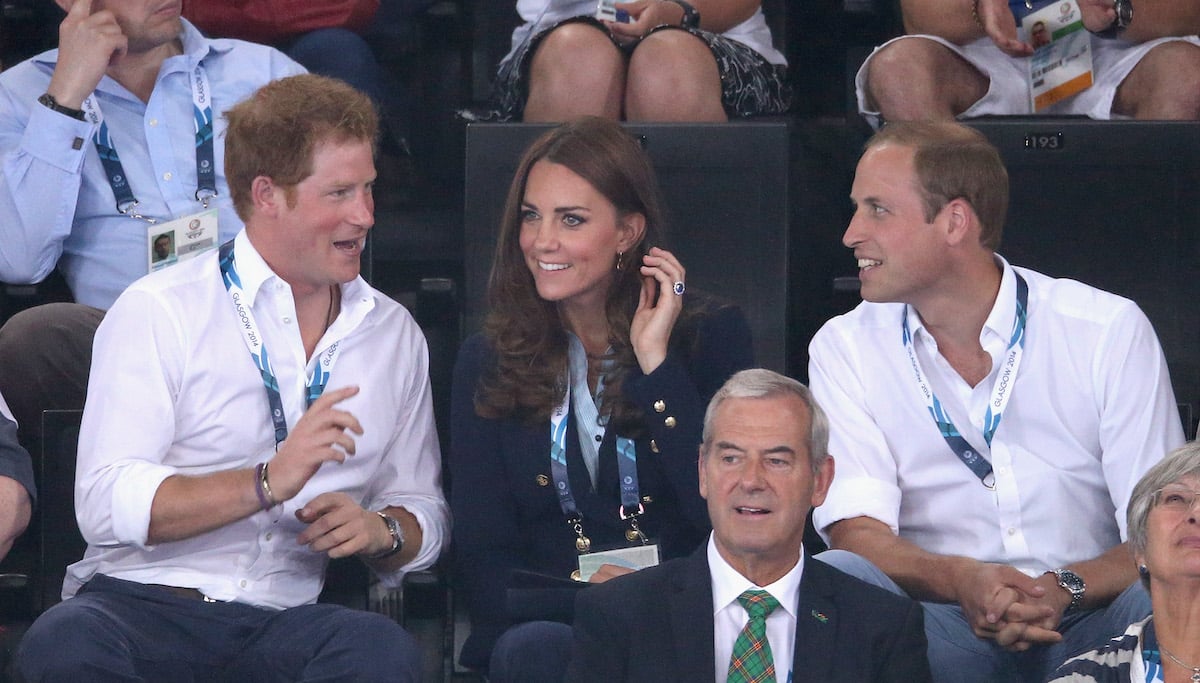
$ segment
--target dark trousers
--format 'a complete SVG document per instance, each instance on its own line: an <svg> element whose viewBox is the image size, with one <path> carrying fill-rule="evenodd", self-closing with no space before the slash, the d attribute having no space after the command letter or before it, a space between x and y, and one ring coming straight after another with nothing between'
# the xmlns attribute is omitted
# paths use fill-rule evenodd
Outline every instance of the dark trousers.
<svg viewBox="0 0 1200 683"><path fill-rule="evenodd" d="M48 409L82 409L86 394L94 335L104 315L104 311L75 303L52 303L31 308L16 314L0 328L0 389L18 424L18 434L21 442L36 460L41 454L41 412Z"/></svg>
<svg viewBox="0 0 1200 683"><path fill-rule="evenodd" d="M389 617L330 604L313 604L277 611L236 603L215 603L179 596L166 589L97 575L75 596L51 608L36 620L23 638L17 656L17 669L28 683L44 681L157 681L176 683L203 681L291 682L300 681L387 681L416 683L421 680L419 649L414 639Z"/></svg>

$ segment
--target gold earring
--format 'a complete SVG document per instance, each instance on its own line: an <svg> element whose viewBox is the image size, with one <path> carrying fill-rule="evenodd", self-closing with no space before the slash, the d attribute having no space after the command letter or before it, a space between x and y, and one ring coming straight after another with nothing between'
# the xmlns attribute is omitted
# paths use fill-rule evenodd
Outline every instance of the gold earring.
<svg viewBox="0 0 1200 683"><path fill-rule="evenodd" d="M617 252L616 262L615 266L617 271L623 270L622 257L623 259L623 252Z"/></svg>

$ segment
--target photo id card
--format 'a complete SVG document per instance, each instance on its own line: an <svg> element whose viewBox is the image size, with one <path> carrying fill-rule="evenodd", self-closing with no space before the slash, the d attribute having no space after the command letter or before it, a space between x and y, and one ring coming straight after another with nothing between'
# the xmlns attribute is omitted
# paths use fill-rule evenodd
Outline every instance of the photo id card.
<svg viewBox="0 0 1200 683"><path fill-rule="evenodd" d="M604 551L600 551L579 556L579 568L580 580L586 582L605 563L637 570L658 565L660 561L659 546L655 543Z"/></svg>
<svg viewBox="0 0 1200 683"><path fill-rule="evenodd" d="M1090 87L1093 82L1091 35L1083 25L1082 16L1076 0L1064 0L1049 5L1026 16L1021 22L1026 39L1034 48L1034 55L1029 59L1030 79L1030 98L1032 111L1039 112Z"/></svg>
<svg viewBox="0 0 1200 683"><path fill-rule="evenodd" d="M615 8L615 0L598 0L595 18L600 20L621 23L629 23L631 19L630 15L624 10L619 10Z"/></svg>
<svg viewBox="0 0 1200 683"><path fill-rule="evenodd" d="M148 272L155 272L180 262L192 259L218 246L218 210L214 208L164 223L151 224L147 229L148 251Z"/></svg>

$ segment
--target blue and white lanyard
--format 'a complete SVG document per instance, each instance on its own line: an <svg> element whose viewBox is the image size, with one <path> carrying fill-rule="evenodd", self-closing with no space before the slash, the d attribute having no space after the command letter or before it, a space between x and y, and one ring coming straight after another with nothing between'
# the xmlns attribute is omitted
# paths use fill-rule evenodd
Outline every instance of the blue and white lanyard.
<svg viewBox="0 0 1200 683"><path fill-rule="evenodd" d="M222 280L233 304L248 351L259 370L267 393L274 430L276 448L288 437L288 430L277 379L273 372L265 342L256 323L251 308L244 303L244 292L236 268L234 254L234 239L221 245L219 252L219 263ZM321 353L312 375L308 377L306 395L306 408L322 395L327 385L334 365L339 355L340 342L336 342Z"/></svg>
<svg viewBox="0 0 1200 683"><path fill-rule="evenodd" d="M583 553L590 547L590 543L582 533L582 516L579 512L569 482L566 459L567 443L567 419L571 405L571 391L569 387L560 405L552 412L550 429L551 439L550 452L551 472L562 511L582 542L576 546ZM617 435L616 445L620 483L621 501L619 517L630 522L631 533L626 535L631 541L639 539L645 544L647 540L639 529L636 518L645 511L641 501L637 468L636 446L633 440ZM601 377L600 388L604 384Z"/></svg>
<svg viewBox="0 0 1200 683"><path fill-rule="evenodd" d="M193 103L197 175L198 187L194 196L207 210L210 197L217 196L213 134L213 112L211 103L209 83L206 72L201 64L197 64L190 77ZM159 219L143 216L137 212L138 201L133 193L106 123L93 93L83 101L83 110L87 119L97 127L92 138L116 201L116 208L119 213L156 224Z"/></svg>
<svg viewBox="0 0 1200 683"><path fill-rule="evenodd" d="M947 444L958 457L980 480L987 488L995 488L995 479L991 463L977 452L964 438L926 380L917 356L908 322L908 308L906 305L902 319L902 339L921 393L925 400L930 414ZM1007 355L995 382L984 419L983 436L989 448L1012 393L1012 389L1023 353L1027 321L1028 285L1021 275L1014 272L1016 279L1016 308L1012 333L1006 351Z"/></svg>

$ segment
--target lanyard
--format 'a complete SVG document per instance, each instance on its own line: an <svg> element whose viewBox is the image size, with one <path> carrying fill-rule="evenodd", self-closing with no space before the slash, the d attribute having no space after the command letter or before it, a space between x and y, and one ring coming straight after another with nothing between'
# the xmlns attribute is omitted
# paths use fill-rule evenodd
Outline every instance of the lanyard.
<svg viewBox="0 0 1200 683"><path fill-rule="evenodd" d="M576 547L581 553L590 550L590 541L582 533L582 516L579 512L569 482L566 459L567 441L567 418L571 404L571 389L564 392L563 400L552 413L550 430L551 440L550 450L551 472L562 511L578 536ZM637 467L636 447L633 440L618 435L616 439L621 496L619 515L622 520L628 520L631 528L626 535L630 541L641 539L644 544L647 540L638 527L636 517L644 512L644 507L641 503Z"/></svg>
<svg viewBox="0 0 1200 683"><path fill-rule="evenodd" d="M918 385L933 419L946 442L959 458L981 481L986 488L994 488L995 480L991 463L974 450L972 446L964 439L927 381L919 363L908 322L908 308L906 305L902 320L902 338ZM1014 271L1016 279L1016 306L1013 329L1006 351L1006 357L995 382L984 419L983 436L989 448L1011 395L1011 391L1023 353L1027 323L1028 285L1022 276Z"/></svg>
<svg viewBox="0 0 1200 683"><path fill-rule="evenodd" d="M219 261L221 277L239 319L239 325L246 345L255 364L259 368L268 398L274 430L276 448L288 437L288 430L277 380L271 367L268 351L251 310L243 301L244 293L235 265L234 250L234 241L230 240L220 246ZM339 355L340 342L336 342L321 353L313 373L308 379L306 393L306 408L321 396L327 385L334 365Z"/></svg>
<svg viewBox="0 0 1200 683"><path fill-rule="evenodd" d="M210 198L218 194L216 189L213 132L213 113L210 96L210 87L205 68L198 63L190 77L193 105L197 177L196 199L207 209ZM137 212L138 201L133 193L109 130L94 94L83 100L83 109L89 121L97 126L93 141L116 200L116 208L119 213L154 224L158 220L144 216Z"/></svg>

